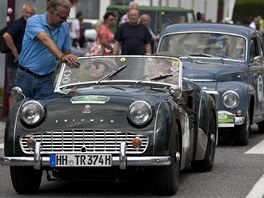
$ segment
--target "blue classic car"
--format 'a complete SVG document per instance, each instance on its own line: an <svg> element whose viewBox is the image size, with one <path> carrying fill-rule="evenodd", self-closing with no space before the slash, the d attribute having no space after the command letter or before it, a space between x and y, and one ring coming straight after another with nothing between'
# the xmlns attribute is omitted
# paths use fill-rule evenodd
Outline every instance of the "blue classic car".
<svg viewBox="0 0 264 198"><path fill-rule="evenodd" d="M6 123L4 149L4 156L0 156L0 164L10 166L11 177L14 189L19 193L33 193L38 191L42 176L42 171L47 170L47 180L62 180L81 179L94 180L103 179L122 180L121 175L131 172L140 174L140 178L149 178L153 184L156 192L165 195L171 195L176 193L179 183L179 171L190 165L197 171L210 171L214 165L215 149L218 139L217 114L217 92L207 93L191 81L182 79L182 61L177 58L153 56L96 56L79 58L79 68L72 68L64 63L61 68L57 78L54 95L44 100L35 100L23 97L23 91L17 87L13 88L12 93L21 99L12 109ZM145 172L148 176L144 177Z"/></svg>
<svg viewBox="0 0 264 198"><path fill-rule="evenodd" d="M203 23L195 23L193 24L178 24L172 25L163 30L157 52L168 51L172 53L183 61L184 69L184 77L191 79L200 86L203 90L219 92L218 122L219 130L220 137L223 131L227 131L231 134L236 145L248 145L251 129L251 125L256 123L260 132L264 132L264 109L263 86L264 71L262 38L258 32L246 26L225 24Z"/></svg>

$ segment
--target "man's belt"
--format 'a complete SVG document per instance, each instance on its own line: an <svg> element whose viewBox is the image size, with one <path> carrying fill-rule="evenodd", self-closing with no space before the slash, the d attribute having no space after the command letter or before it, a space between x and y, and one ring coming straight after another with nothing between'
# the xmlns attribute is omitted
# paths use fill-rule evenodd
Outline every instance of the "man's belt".
<svg viewBox="0 0 264 198"><path fill-rule="evenodd" d="M41 77L45 77L51 74L51 73L44 75L40 75L35 73L31 71L27 68L22 66L22 65L19 64L18 67L19 69L33 76L34 77L39 77L37 78Z"/></svg>

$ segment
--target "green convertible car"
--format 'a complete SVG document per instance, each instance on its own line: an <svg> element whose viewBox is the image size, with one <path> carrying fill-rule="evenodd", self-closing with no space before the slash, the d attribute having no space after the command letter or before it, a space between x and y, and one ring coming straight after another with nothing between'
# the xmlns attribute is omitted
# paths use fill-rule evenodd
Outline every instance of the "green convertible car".
<svg viewBox="0 0 264 198"><path fill-rule="evenodd" d="M79 57L79 67L71 67L63 63L56 78L55 93L44 100L36 100L23 97L23 91L18 87L13 88L12 92L19 100L10 113L6 123L4 149L4 156L0 156L0 165L10 166L13 186L17 193L34 193L38 191L42 177L42 171L47 171L47 180L66 180L85 179L90 180L97 179L116 179L120 174L125 175L129 172L147 174L157 194L172 195L176 193L179 185L179 172L190 164L195 171L210 171L214 165L215 149L218 140L217 105L218 92L207 93L191 81L183 79L183 67L180 59L166 56L95 56L93 57ZM128 173L128 178L134 176Z"/></svg>

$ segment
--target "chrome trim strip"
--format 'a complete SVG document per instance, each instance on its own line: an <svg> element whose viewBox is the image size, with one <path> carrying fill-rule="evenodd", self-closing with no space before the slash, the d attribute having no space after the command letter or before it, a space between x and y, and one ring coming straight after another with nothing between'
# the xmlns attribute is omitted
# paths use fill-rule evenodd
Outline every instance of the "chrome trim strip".
<svg viewBox="0 0 264 198"><path fill-rule="evenodd" d="M169 166L171 163L171 158L168 156L149 156L135 157L129 156L126 158L126 162L127 166ZM34 157L0 157L0 165L7 166L34 166L35 164ZM45 167L50 166L50 158L48 157L41 157L40 160L41 167ZM119 156L112 156L112 166L120 166L121 162Z"/></svg>
<svg viewBox="0 0 264 198"><path fill-rule="evenodd" d="M36 170L40 170L41 165L40 161L41 163L41 159L40 152L41 146L40 142L36 142L34 154L34 169Z"/></svg>
<svg viewBox="0 0 264 198"><path fill-rule="evenodd" d="M125 170L126 168L126 144L125 142L121 142L120 146L120 150L119 157L120 164L119 166L121 170Z"/></svg>

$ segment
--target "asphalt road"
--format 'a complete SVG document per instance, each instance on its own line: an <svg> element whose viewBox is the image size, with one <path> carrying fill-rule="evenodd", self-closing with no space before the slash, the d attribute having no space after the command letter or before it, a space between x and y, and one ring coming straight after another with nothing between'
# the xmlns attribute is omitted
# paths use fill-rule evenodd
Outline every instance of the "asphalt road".
<svg viewBox="0 0 264 198"><path fill-rule="evenodd" d="M264 193L264 183L262 183L264 172L264 135L257 132L255 127L252 134L249 145L242 147L234 146L228 141L223 142L217 147L216 152L215 164L212 171L204 173L194 173L191 168L188 168L181 173L180 183L180 187L177 193L174 197L181 198L212 198L262 198ZM155 197L159 197L152 193L151 182L145 183L143 178L138 177L138 181L132 182L117 183L107 182L48 182L46 179L46 173L44 173L39 193L34 195L27 195L25 196L17 195L13 189L9 173L9 168L7 167L0 166L0 197L85 197ZM0 146L0 153L3 154L3 150Z"/></svg>

